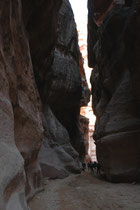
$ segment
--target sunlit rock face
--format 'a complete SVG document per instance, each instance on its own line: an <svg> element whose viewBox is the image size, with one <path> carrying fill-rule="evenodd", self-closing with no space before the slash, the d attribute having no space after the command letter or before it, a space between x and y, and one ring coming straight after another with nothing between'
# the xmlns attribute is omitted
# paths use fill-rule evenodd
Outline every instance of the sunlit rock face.
<svg viewBox="0 0 140 210"><path fill-rule="evenodd" d="M43 175L52 178L62 178L68 175L69 172L80 173L79 156L83 158L85 148L81 133L79 126L79 121L80 105L82 96L82 92L86 92L88 90L83 88L82 83L79 66L80 53L79 52L78 40L76 26L73 13L70 4L68 0L56 1L45 0L37 3L34 9L30 8L29 3L23 2L23 9L25 13L23 11L25 25L28 32L31 53L36 80L43 106L43 114L44 138L39 155L40 162L42 167Z"/></svg>
<svg viewBox="0 0 140 210"><path fill-rule="evenodd" d="M90 39L88 41L89 53L89 63L94 69L92 73L91 78L93 101L93 110L97 118L96 122L96 126L94 134L94 138L96 142L97 150L97 157L100 164L105 173L108 180L116 182L130 182L140 180L140 152L140 113L139 109L140 101L140 93L139 89L140 79L140 38L139 40L140 32L140 3L133 1L133 7L128 7L128 4L120 7L116 6L108 13L100 27L96 26L95 22L91 18L95 15L89 4L89 35Z"/></svg>
<svg viewBox="0 0 140 210"><path fill-rule="evenodd" d="M0 210L8 210L15 209L28 210L25 197L25 191L28 198L42 188L42 177L40 167L37 158L38 153L41 144L43 131L42 122L40 114L41 110L40 99L35 83L32 67L28 42L25 33L21 13L21 2L17 0L0 1L0 80L0 170L1 168L0 177Z"/></svg>
<svg viewBox="0 0 140 210"><path fill-rule="evenodd" d="M80 115L79 122L80 120L80 127L82 135L82 137L84 141L85 149L85 155L87 157L88 156L89 144L89 119L84 116ZM85 157L83 157L83 162L84 160Z"/></svg>
<svg viewBox="0 0 140 210"><path fill-rule="evenodd" d="M85 73L84 65L84 61L81 53L80 52L79 61L79 67L82 83L82 97L80 102L80 106L83 107L83 106L87 106L90 100L90 94L91 96L87 81Z"/></svg>

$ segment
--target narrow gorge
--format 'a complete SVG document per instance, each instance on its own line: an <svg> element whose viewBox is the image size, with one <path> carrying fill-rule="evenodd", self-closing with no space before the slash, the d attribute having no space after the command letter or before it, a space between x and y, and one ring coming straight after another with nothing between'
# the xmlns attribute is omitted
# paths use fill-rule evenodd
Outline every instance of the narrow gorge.
<svg viewBox="0 0 140 210"><path fill-rule="evenodd" d="M83 196L92 195L92 187L85 192L82 188L83 182L94 187L99 188L99 194L106 199L103 195L108 185L107 181L114 182L136 183L140 181L140 113L139 109L140 97L139 83L140 79L140 2L136 0L88 0L88 35L87 39L88 53L88 66L93 69L91 75L91 91L88 85L83 59L78 42L78 33L73 11L69 0L0 0L0 106L0 210L51 210L75 210L74 206L68 207L65 202L59 207L51 207L51 196L58 199L56 193L59 192L59 199L64 200L62 194L70 191L70 197L72 187L76 186ZM101 176L105 181L95 181L89 173L81 174L82 163L87 161L88 154L89 120L84 116L80 115L80 108L88 106L91 95L93 112L96 117L95 129L93 137L96 147L97 160L101 168ZM33 200L41 191L43 196L48 196L49 207L45 207L43 199L40 208L35 204L29 207L29 202ZM89 196L90 200L86 199L86 207L80 205L78 210L91 209L102 209L103 203L97 202L95 207L93 203L89 206L93 196ZM121 209L111 203L112 208L108 207L103 209ZM114 186L109 182L110 196ZM75 199L79 195L73 190ZM62 191L63 184L68 186ZM127 210L132 209L129 203ZM136 195L139 189L136 185ZM78 202L85 202L83 198ZM131 188L126 185L129 189L133 192ZM50 191L46 191L47 186ZM137 195L135 199L137 204Z"/></svg>

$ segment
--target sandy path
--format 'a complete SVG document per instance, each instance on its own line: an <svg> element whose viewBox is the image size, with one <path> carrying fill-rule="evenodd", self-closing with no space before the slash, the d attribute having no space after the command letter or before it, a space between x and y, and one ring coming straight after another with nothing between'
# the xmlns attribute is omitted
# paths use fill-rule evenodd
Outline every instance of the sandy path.
<svg viewBox="0 0 140 210"><path fill-rule="evenodd" d="M136 184L137 185L129 184L114 184L103 181L98 179L94 176L89 174L90 173L86 173L82 175L71 176L65 179L61 180L50 180L52 181L46 180L45 183L45 191L35 196L33 200L29 203L31 210L90 210L130 210L140 210L140 185Z"/></svg>

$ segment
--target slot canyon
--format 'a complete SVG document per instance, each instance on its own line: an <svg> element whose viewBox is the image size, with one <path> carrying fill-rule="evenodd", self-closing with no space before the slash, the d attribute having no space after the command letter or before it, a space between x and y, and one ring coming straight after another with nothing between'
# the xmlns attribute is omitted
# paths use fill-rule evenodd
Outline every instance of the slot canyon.
<svg viewBox="0 0 140 210"><path fill-rule="evenodd" d="M0 210L119 210L140 210L140 205L140 96L140 0L134 0L4 0L0 0L0 130ZM81 27L76 20L75 8L79 16ZM88 167L90 162L98 164L96 168ZM82 3L84 8L82 14L82 7Z"/></svg>

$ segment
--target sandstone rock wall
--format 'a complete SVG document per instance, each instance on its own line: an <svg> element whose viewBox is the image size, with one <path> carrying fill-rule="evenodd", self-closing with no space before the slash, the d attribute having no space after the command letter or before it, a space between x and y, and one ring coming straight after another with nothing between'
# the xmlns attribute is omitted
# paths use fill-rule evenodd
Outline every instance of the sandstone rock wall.
<svg viewBox="0 0 140 210"><path fill-rule="evenodd" d="M82 115L81 114L79 119L80 123L80 127L82 135L82 137L84 141L85 148L85 152L86 158L88 156L89 142L89 119Z"/></svg>
<svg viewBox="0 0 140 210"><path fill-rule="evenodd" d="M23 24L21 13L21 2L17 0L12 1L9 0L0 2L0 85L0 158L0 167L1 171L0 176L0 210L23 209L28 209L25 197L25 192L27 198L31 197L36 192L42 188L42 179L40 167L37 158L38 153L41 144L43 131L41 116L41 109L40 98L36 87L33 73L29 47Z"/></svg>
<svg viewBox="0 0 140 210"><path fill-rule="evenodd" d="M44 176L45 175L54 178L60 178L68 175L68 172L79 172L80 168L78 157L83 158L85 154L84 144L79 126L79 118L81 99L82 98L83 103L87 103L89 95L89 91L86 84L83 85L81 80L79 60L82 59L79 51L77 31L71 6L68 0L58 1L56 5L53 0L51 1L37 1L37 5L33 2L30 4L34 5L34 9L31 8L29 3L23 1L23 15L25 24L28 34L35 76L43 107L43 125L45 129L43 143L39 155L40 160ZM84 73L81 79L85 79ZM49 158L51 154L52 158Z"/></svg>
<svg viewBox="0 0 140 210"><path fill-rule="evenodd" d="M93 109L97 118L96 123L96 128L94 134L94 138L97 148L97 157L100 164L105 173L108 180L118 182L118 181L129 182L140 180L140 152L139 154L140 146L140 113L139 109L140 101L140 96L139 86L140 76L139 72L140 64L140 45L139 41L140 31L140 4L133 1L132 7L128 7L128 4L122 7L115 6L110 10L108 12L100 26L95 25L96 19L93 23L94 12L90 5L91 2L94 3L94 1L89 0L89 40L88 44L89 52L89 64L94 68L91 77L93 101Z"/></svg>
<svg viewBox="0 0 140 210"><path fill-rule="evenodd" d="M61 8L59 13L58 24L58 34L57 41L54 53L54 61L52 66L47 77L48 84L46 88L48 91L48 102L52 110L57 118L60 122L67 130L70 137L71 143L78 153L82 155L81 147L83 147L83 144L79 128L79 124L78 120L80 111L80 103L82 95L82 84L81 77L79 69L79 59L80 55L79 51L77 31L73 13L70 4L68 0L64 0Z"/></svg>
<svg viewBox="0 0 140 210"><path fill-rule="evenodd" d="M81 53L80 52L79 61L79 67L82 83L82 97L80 101L80 106L82 107L87 106L90 100L91 93L90 92L87 81L84 67L84 60Z"/></svg>
<svg viewBox="0 0 140 210"><path fill-rule="evenodd" d="M44 133L44 137L40 152L39 153L39 158L42 170L43 175L44 177L48 177L53 179L58 178L64 178L68 176L69 172L74 173L79 173L80 171L79 155L72 146L70 142L70 138L68 132L65 127L62 126L62 125L55 116L49 106L45 107L43 125L44 123L44 128L45 132Z"/></svg>
<svg viewBox="0 0 140 210"><path fill-rule="evenodd" d="M68 175L68 172L80 173L79 154L81 158L85 155L85 149L79 126L79 116L82 93L85 91L87 95L88 89L86 85L82 85L80 72L79 61L80 58L77 33L72 10L68 0L41 0L22 0L8 0L0 2L0 85L0 167L1 171L0 176L0 210L28 210L26 200L32 198L33 195L42 189L42 174L54 178L62 178ZM42 169L42 173L38 159L38 152ZM86 96L83 100L87 101ZM60 8L60 13L58 14Z"/></svg>

